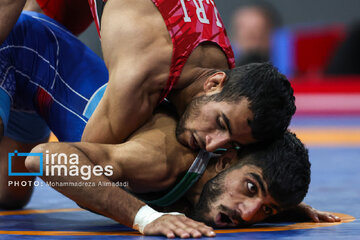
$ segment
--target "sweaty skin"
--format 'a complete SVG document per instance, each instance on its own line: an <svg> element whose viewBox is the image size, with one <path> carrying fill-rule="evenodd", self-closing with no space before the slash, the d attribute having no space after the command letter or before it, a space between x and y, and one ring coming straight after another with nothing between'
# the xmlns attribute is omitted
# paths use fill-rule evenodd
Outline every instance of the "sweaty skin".
<svg viewBox="0 0 360 240"><path fill-rule="evenodd" d="M121 143L136 129L149 119L159 100L162 91L165 87L168 79L173 47L171 39L161 14L151 1L117 0L109 0L105 6L101 22L101 37L103 54L109 73L109 84L101 101L88 123L83 134L82 141L105 143ZM192 53L186 63L179 80L169 98L175 105L180 116L193 96L202 91L202 85L196 80L203 75L207 68L228 69L227 59L221 49L213 45L204 44L197 47ZM123 22L127 24L114 24Z"/></svg>
<svg viewBox="0 0 360 240"><path fill-rule="evenodd" d="M176 123L175 119L163 113L158 113L147 123L129 138L127 142L115 145L111 144L79 143L50 143L38 145L31 152L57 153L74 154L79 154L79 166L90 165L113 166L113 175L108 177L102 176L93 176L86 181L79 176L42 176L43 181L63 182L99 182L108 183L120 181L128 181L130 190L137 192L151 192L164 190L173 185L178 175L188 170L196 155L188 149L178 143L174 134ZM92 188L69 186L65 187L55 187L55 189L84 207L92 210L128 226L132 227L135 214L144 203L117 187L96 186ZM170 237L179 236L183 238L187 237L214 236L213 230L203 224L184 217L165 215L147 226L144 231L145 235L155 235L162 234ZM39 171L39 162L35 158L27 157L25 166L31 171Z"/></svg>
<svg viewBox="0 0 360 240"><path fill-rule="evenodd" d="M143 202L136 199L121 189L117 189L114 193L105 188L104 191L99 189L98 193L103 191L109 195L100 196L100 202L98 197L95 197L88 203L94 206L99 206L103 205L104 210L98 210L98 212L104 212L104 215L111 217L123 224L130 226L132 226L135 214L144 204ZM205 226L204 224L193 221L185 217L166 215L158 219L160 220L154 222L155 227L145 229L145 234L161 234L170 237L178 236L183 237L200 237L201 235L210 236L215 236L211 228ZM87 193L88 190L84 188L79 191L77 197L84 199L91 199L86 197L93 193ZM100 151L91 155L101 159L105 158L101 151L102 147L92 146L96 150ZM102 197L111 195L116 196L116 204L107 201L107 198ZM65 144L59 147L59 152L64 145L65 151L73 149ZM117 208L112 211L108 211L109 205ZM17 7L18 7L17 11L20 13L22 6L18 4ZM14 23L10 23L4 27L10 28ZM4 2L0 2L1 6L5 6ZM118 204L118 199L121 199L122 203ZM111 215L116 212L119 214L115 216ZM216 49L218 53L222 50ZM79 148L73 151L78 152ZM12 17L16 19L16 14ZM80 151L79 155L83 156ZM10 11L10 7L6 9ZM82 147L86 147L85 143ZM199 88L202 87L200 83ZM93 165L90 162L89 165ZM86 206L88 205L84 204L82 205ZM127 99L128 104L130 103ZM112 89L112 84L110 88ZM95 202L98 204L93 204Z"/></svg>
<svg viewBox="0 0 360 240"><path fill-rule="evenodd" d="M87 156L81 160L86 159L94 165L110 165L114 167L113 175L108 177L112 182L121 181L129 181L129 190L139 193L153 192L165 190L174 184L178 176L186 172L193 162L197 154L177 142L176 138L174 134L176 123L176 119L163 111L158 111L152 118L132 135L129 138L127 142L115 145L110 144L78 143L49 143L36 147L44 152L55 148L59 150L63 153L72 153L66 148L74 148L75 152L81 152ZM32 162L27 158L27 166L32 170L37 161ZM33 149L34 153L37 150Z"/></svg>
<svg viewBox="0 0 360 240"><path fill-rule="evenodd" d="M100 176L92 176L87 182L122 182L127 181L129 185L128 189L135 193L149 193L163 191L172 186L180 175L187 171L196 156L194 152L178 143L173 133L176 125L176 119L163 112L157 112L152 119L135 132L125 143L116 145L109 144L79 143L49 143L40 145L33 149L33 152L43 152L47 150L51 153L79 154L80 160L80 165L100 165L104 167L109 164L114 167L114 174L108 177ZM124 193L118 188L98 186L92 187L90 192L87 188L72 187L55 187L55 189L75 201L80 205L118 221L128 226L132 226L133 212L134 207L139 201L135 197L127 198L126 204L118 204L118 199L124 199ZM236 163L233 152L223 157L215 164L209 166L201 178L188 192L185 197L166 209L166 211L180 211L185 212L197 203L205 183L223 170ZM328 213L312 210L307 206L301 204L299 209L316 221L316 218L325 221L338 221L339 219ZM45 176L41 178L46 181L73 182L85 181L79 177L63 176ZM35 158L27 157L26 165L30 171L39 171L39 161ZM157 225L156 221L145 228L145 234L152 234L152 228ZM203 234L210 229L200 225L200 230Z"/></svg>
<svg viewBox="0 0 360 240"><path fill-rule="evenodd" d="M71 193L64 193L67 195L74 195L73 199L79 199L78 202L85 206L92 206L94 210L112 218L126 225L131 226L136 212L143 204L142 202L130 197L124 192L119 189L115 190L107 188L101 188L93 189L93 192L87 192L87 189L77 187L76 192L71 187L63 189L64 192L70 189ZM106 163L113 161L118 163L119 167L115 164L115 169L120 170L125 164L121 164L121 158L117 160L117 157L122 154L125 149L119 148L118 155L113 157L114 146L97 145L87 144L67 144L55 144L49 145L50 152L78 153L81 159L80 165L93 165L88 159L101 159ZM183 218L184 223L173 221L178 224L185 224L186 229L178 228L175 230L164 221L169 215L160 218L165 224L159 225L159 221L154 223L145 229L145 234L163 234L169 237L177 235L183 237L191 236L196 237L202 234L209 236L213 236L209 229L202 225L193 221ZM206 59L207 66L216 65L216 61L210 63L211 56L211 52L216 53L223 53L215 47L208 45L203 45L194 51L192 56ZM201 84L195 84L185 91L173 92L173 98L178 105L180 109L184 108L185 104L180 104L182 98L187 98L187 96L193 96L197 89L201 88ZM203 68L198 71L194 67L193 72L189 71L183 71L196 76L200 78L204 72ZM97 180L110 181L105 177L96 177ZM41 151L41 145L33 151ZM137 185L135 181L132 187L136 188ZM143 159L145 155L141 155L138 159ZM165 173L169 173L168 168L165 168ZM156 173L156 177L164 177ZM67 178L65 179L60 178L60 180L69 181ZM122 199L122 203L119 205L119 199ZM89 202L83 204L84 199ZM209 53L209 55L204 55L204 52ZM147 142L152 144L152 139ZM137 142L141 147L142 142ZM146 181L144 181L138 185L140 186ZM135 151L140 152L137 147ZM165 187L159 185L157 188ZM136 166L133 169L139 170ZM31 160L29 167L31 170ZM168 181L169 185L173 181ZM227 63L225 67L218 68L227 68ZM175 218L173 215L169 218ZM191 65L187 65L191 69ZM132 165L130 163L128 167ZM138 147L138 145L133 145Z"/></svg>

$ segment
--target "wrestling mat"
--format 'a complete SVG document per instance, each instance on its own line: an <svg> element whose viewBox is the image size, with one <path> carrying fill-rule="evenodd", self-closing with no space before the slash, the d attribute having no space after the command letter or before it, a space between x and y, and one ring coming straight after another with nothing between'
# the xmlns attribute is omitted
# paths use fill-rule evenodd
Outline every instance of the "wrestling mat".
<svg viewBox="0 0 360 240"><path fill-rule="evenodd" d="M257 224L249 228L239 229L216 229L216 239L312 239L359 239L360 233L360 150L360 116L317 116L306 115L295 117L290 128L309 146L310 157L312 164L312 179L308 195L305 202L316 208L337 213L344 219L341 223L298 223L290 222ZM41 239L82 239L86 240L99 239L164 239L164 237L144 237L132 230L104 217L79 209L76 204L44 184L40 184L35 189L32 200L24 210L18 211L0 211L0 239L10 240L15 239L26 239L30 240Z"/></svg>

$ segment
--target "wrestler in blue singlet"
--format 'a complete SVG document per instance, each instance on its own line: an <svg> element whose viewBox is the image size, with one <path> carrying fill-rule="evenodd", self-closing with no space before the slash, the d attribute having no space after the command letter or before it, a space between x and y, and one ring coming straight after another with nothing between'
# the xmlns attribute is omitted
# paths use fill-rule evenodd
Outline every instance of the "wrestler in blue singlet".
<svg viewBox="0 0 360 240"><path fill-rule="evenodd" d="M5 135L20 142L31 143L39 142L47 138L51 129L60 141L80 141L85 125L98 104L106 88L108 77L108 72L102 60L57 22L41 14L29 12L23 12L12 31L4 43L0 47L0 116L5 126ZM182 180L170 191L160 198L147 202L150 204L160 206L167 206L178 200L200 178L206 167L211 155L205 151L201 151Z"/></svg>
<svg viewBox="0 0 360 240"><path fill-rule="evenodd" d="M27 143L40 141L48 137L51 128L60 141L80 141L83 130L89 118L95 109L104 92L108 79L108 73L104 63L100 58L56 21L41 14L30 12L23 12L7 39L0 47L0 116L5 126L5 135L15 140Z"/></svg>

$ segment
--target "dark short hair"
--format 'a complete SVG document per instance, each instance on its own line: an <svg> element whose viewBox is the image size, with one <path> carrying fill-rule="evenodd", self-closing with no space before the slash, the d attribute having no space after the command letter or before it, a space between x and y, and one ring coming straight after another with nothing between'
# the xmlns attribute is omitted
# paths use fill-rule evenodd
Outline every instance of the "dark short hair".
<svg viewBox="0 0 360 240"><path fill-rule="evenodd" d="M250 104L250 109L253 114L253 120L249 122L252 132L253 137L259 141L269 140L281 136L289 126L292 116L296 112L295 99L291 85L287 78L282 74L270 63L252 63L229 70L225 70L227 77L225 84L221 92L211 97L214 101L236 102L246 97Z"/></svg>
<svg viewBox="0 0 360 240"><path fill-rule="evenodd" d="M302 142L292 133L287 131L282 137L275 140L262 146L258 144L250 145L245 147L238 152L239 162L232 168L236 169L249 164L258 167L262 170L263 179L267 184L269 193L280 206L285 209L298 205L306 196L310 182L310 164L308 155L308 151Z"/></svg>

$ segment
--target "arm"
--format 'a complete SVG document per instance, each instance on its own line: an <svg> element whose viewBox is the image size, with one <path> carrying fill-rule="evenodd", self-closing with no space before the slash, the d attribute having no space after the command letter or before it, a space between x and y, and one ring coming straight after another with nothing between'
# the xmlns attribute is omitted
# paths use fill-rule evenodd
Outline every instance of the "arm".
<svg viewBox="0 0 360 240"><path fill-rule="evenodd" d="M158 21L158 16L154 16L150 10L154 8L158 12L151 1L145 1L136 4L132 1L109 1L105 7L104 14L102 18L102 27L101 31L102 39L102 49L106 65L109 70L109 82L107 88L103 97L87 125L82 136L82 141L104 143L121 143L135 130L143 124L151 115L159 100L163 88L165 88L169 73L172 51L172 44L167 31L165 36L161 31L166 29L162 17Z"/></svg>
<svg viewBox="0 0 360 240"><path fill-rule="evenodd" d="M41 178L46 181L69 183L74 182L88 182L88 184L95 183L93 187L78 187L69 185L61 187L55 187L55 189L84 207L92 210L130 227L133 226L135 217L140 208L146 204L120 188L116 187L106 186L106 183L111 183L111 179L115 176L110 174L108 179L103 173L99 176L92 174L88 180L84 180L81 176L61 176L58 174L52 174L55 176L48 176L45 172ZM68 157L71 154L77 154L79 162L77 167L89 166L92 170L96 166L89 160L93 158L100 159L105 159L100 166L110 165L113 151L112 145L104 145L85 143L54 143L38 145L31 152L44 152L48 149L50 156L54 153L65 153ZM157 235L161 234L171 238L177 235L181 237L190 237L188 236L198 237L203 234L207 236L214 236L212 229L201 223L196 222L183 216L166 215L158 218L147 225L144 230L144 234L149 235ZM39 161L34 157L27 157L26 162L27 168L31 171L40 171ZM44 160L44 170L52 165ZM121 171L118 166L114 166L113 172ZM66 167L70 168L69 161ZM101 182L102 186L97 185Z"/></svg>
<svg viewBox="0 0 360 240"><path fill-rule="evenodd" d="M22 10L25 4L26 0L1 0L0 3L0 45L4 42L21 13Z"/></svg>

